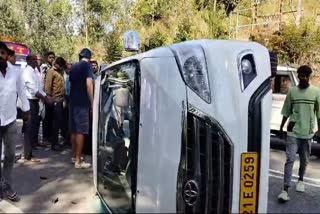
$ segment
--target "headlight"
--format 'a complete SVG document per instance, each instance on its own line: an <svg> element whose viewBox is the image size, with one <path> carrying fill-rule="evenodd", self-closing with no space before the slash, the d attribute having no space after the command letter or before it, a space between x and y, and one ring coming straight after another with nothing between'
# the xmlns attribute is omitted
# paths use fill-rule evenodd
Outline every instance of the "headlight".
<svg viewBox="0 0 320 214"><path fill-rule="evenodd" d="M211 96L208 77L208 73L206 61L204 51L200 45L184 44L175 44L171 49L175 55L180 71L185 82L188 87L192 90L205 101L208 103L211 103Z"/></svg>
<svg viewBox="0 0 320 214"><path fill-rule="evenodd" d="M257 75L256 70L256 68L253 55L252 53L243 53L239 55L238 60L238 66L240 79L241 83L241 88L243 92L247 87L253 80Z"/></svg>

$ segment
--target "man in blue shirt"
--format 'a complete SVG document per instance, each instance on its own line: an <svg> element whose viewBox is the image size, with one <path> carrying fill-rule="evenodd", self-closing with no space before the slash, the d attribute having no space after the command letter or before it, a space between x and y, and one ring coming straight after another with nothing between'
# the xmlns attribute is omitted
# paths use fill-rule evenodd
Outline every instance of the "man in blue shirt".
<svg viewBox="0 0 320 214"><path fill-rule="evenodd" d="M67 145L71 145L70 137L70 133L69 131L70 127L69 122L70 121L69 116L69 95L69 83L70 85L69 79L69 75L72 65L72 63L67 63L67 67L65 71L64 72L64 78L65 86L64 84L65 92L65 99L63 107L64 107L64 117L65 121L63 130L62 134L64 139L64 144Z"/></svg>
<svg viewBox="0 0 320 214"><path fill-rule="evenodd" d="M82 161L81 160L82 151L84 143L84 136L89 133L90 124L89 115L92 111L93 97L93 72L92 67L90 63L91 56L92 54L90 50L84 47L79 54L79 59L80 61L72 66L69 76L70 88L70 117L72 150L73 152L72 162L75 164L75 168L89 168L91 165Z"/></svg>

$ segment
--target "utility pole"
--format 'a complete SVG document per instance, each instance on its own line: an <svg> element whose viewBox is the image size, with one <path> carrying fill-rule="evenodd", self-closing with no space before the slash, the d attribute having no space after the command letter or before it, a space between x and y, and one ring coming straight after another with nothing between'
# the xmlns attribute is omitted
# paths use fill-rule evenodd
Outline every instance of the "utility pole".
<svg viewBox="0 0 320 214"><path fill-rule="evenodd" d="M229 39L231 39L232 25L232 12L233 14L232 10L229 17Z"/></svg>
<svg viewBox="0 0 320 214"><path fill-rule="evenodd" d="M252 0L251 2L252 14L252 20L251 24L252 22L251 29L251 33L254 29L255 24L257 24L257 15L258 17L257 10L258 4L256 0Z"/></svg>
<svg viewBox="0 0 320 214"><path fill-rule="evenodd" d="M216 12L217 0L214 0L213 8L214 14Z"/></svg>
<svg viewBox="0 0 320 214"><path fill-rule="evenodd" d="M299 26L300 24L301 19L302 15L302 0L298 0L297 14L296 19L296 26Z"/></svg>
<svg viewBox="0 0 320 214"><path fill-rule="evenodd" d="M279 0L279 26L278 30L280 31L282 23L283 8L283 0Z"/></svg>
<svg viewBox="0 0 320 214"><path fill-rule="evenodd" d="M85 14L84 13L85 18L84 16L85 21L84 19L85 25L85 31L86 43L86 47L88 47L88 22L87 13L87 9L88 5L87 4L87 0L84 0L84 8Z"/></svg>
<svg viewBox="0 0 320 214"><path fill-rule="evenodd" d="M157 4L157 0L156 0L153 2L153 6L152 19L152 30L154 26L154 23L155 11Z"/></svg>
<svg viewBox="0 0 320 214"><path fill-rule="evenodd" d="M239 21L239 11L237 11L236 23L236 27L235 38L237 41L238 35Z"/></svg>
<svg viewBox="0 0 320 214"><path fill-rule="evenodd" d="M214 36L214 27L213 23L215 20L216 14L217 0L213 0L213 1L210 6L210 8L213 7L212 10L213 8L213 15L211 12L209 16L211 16L210 31L212 39Z"/></svg>

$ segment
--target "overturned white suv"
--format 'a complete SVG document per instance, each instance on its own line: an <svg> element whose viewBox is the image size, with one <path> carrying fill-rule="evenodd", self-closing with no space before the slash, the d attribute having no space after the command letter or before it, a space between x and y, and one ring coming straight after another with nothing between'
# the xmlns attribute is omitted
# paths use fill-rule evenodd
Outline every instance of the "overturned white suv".
<svg viewBox="0 0 320 214"><path fill-rule="evenodd" d="M95 95L93 111L93 163L94 181L98 194L108 211L114 213L262 213L267 212L268 182L269 154L270 137L269 126L271 107L271 84L272 64L271 55L265 47L257 43L215 40L196 40L166 46L123 59L110 65L100 73L95 83Z"/></svg>

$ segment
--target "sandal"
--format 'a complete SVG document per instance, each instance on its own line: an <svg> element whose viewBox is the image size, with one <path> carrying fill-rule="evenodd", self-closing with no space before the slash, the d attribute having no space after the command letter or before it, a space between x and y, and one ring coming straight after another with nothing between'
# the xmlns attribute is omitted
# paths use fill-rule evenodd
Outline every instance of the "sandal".
<svg viewBox="0 0 320 214"><path fill-rule="evenodd" d="M41 161L41 160L36 158L33 158L29 159L24 159L25 164L27 162L40 163Z"/></svg>
<svg viewBox="0 0 320 214"><path fill-rule="evenodd" d="M75 163L74 166L76 169L86 169L91 167L91 164L90 163L86 163L83 161L79 164Z"/></svg>
<svg viewBox="0 0 320 214"><path fill-rule="evenodd" d="M20 197L18 196L17 192L12 190L12 189L9 185L4 188L4 192L6 196L9 200L13 202L17 202L20 201Z"/></svg>
<svg viewBox="0 0 320 214"><path fill-rule="evenodd" d="M12 195L7 194L7 197L10 201L15 202L16 202L20 201L20 197L18 196L17 192L13 192Z"/></svg>
<svg viewBox="0 0 320 214"><path fill-rule="evenodd" d="M71 158L71 162L73 165L76 161L76 158ZM81 157L81 161L84 161L84 157Z"/></svg>

